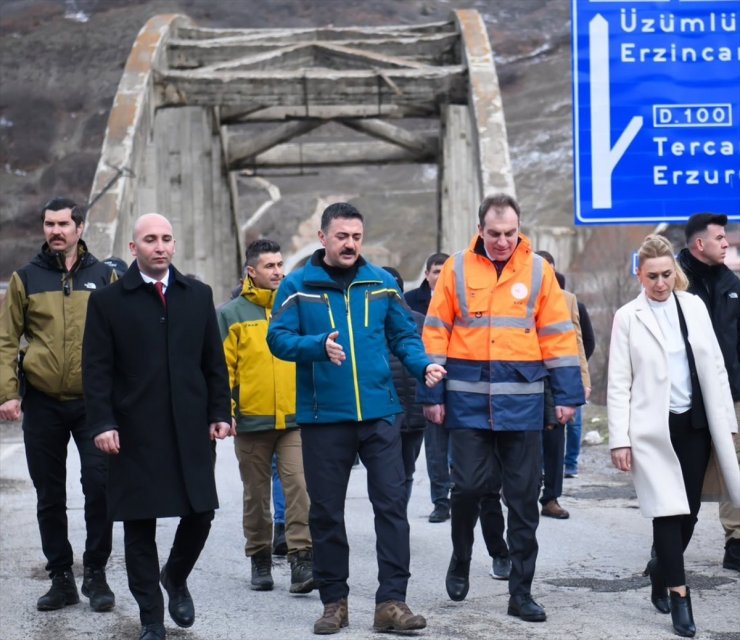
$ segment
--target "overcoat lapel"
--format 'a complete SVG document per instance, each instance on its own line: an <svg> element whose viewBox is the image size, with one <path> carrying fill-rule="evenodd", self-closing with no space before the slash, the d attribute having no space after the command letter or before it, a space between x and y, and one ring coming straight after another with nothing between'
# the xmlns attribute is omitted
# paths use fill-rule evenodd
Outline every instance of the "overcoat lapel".
<svg viewBox="0 0 740 640"><path fill-rule="evenodd" d="M655 315L650 308L644 290L637 299L636 316L639 320L648 330L654 337L664 352L666 348L665 339L656 320Z"/></svg>

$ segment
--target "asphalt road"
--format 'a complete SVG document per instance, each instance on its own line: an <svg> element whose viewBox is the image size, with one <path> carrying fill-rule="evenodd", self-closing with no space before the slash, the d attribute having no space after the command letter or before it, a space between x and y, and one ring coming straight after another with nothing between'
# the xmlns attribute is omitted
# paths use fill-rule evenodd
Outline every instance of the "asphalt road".
<svg viewBox="0 0 740 640"><path fill-rule="evenodd" d="M640 515L628 478L610 468L607 446L585 447L580 478L566 481L562 505L572 512L569 521L542 519L538 533L540 551L533 595L547 609L546 623L527 623L506 615L507 583L489 578L490 561L478 532L471 573L471 592L462 604L448 600L443 579L450 556L449 523L430 524L426 517L430 511L429 486L422 451L410 507L412 560L408 599L411 609L428 617L428 627L416 635L426 640L459 639L591 639L611 638L647 640L673 638L670 617L659 614L649 602L649 580L641 575L650 545L651 523ZM126 584L121 524L114 527L114 550L108 566L108 579L118 601L112 613L93 613L83 597L81 603L55 612L37 612L35 601L48 587L35 517L35 495L27 473L19 424L4 424L0 426L0 640L126 640L139 638L138 610ZM272 592L254 592L249 589L249 565L244 556L241 526L241 486L231 441L218 445L217 475L221 504L207 546L188 583L196 605L196 623L190 630L179 629L167 617L168 638L183 640L303 640L312 637L312 624L322 611L317 592L304 596L289 596L289 566L277 558L273 570L276 586ZM740 574L722 568L723 539L715 503L704 504L696 532L685 557L699 639L740 640ZM371 507L366 496L366 472L361 466L353 471L347 502L347 526L351 547L350 626L335 637L355 640L387 637L372 630L377 569ZM70 534L78 560L74 568L80 584L84 526L77 454L71 446L68 482ZM176 521L160 520L158 536L161 557L166 558Z"/></svg>

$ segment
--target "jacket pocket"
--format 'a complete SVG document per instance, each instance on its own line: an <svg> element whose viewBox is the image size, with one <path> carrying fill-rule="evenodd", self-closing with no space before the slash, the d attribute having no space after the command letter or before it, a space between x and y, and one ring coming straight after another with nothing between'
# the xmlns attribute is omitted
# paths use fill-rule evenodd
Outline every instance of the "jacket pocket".
<svg viewBox="0 0 740 640"><path fill-rule="evenodd" d="M529 382L533 382L545 379L548 375L546 367L540 362L527 363L519 362L514 363L505 363L505 367L511 370L513 380L517 380Z"/></svg>
<svg viewBox="0 0 740 640"><path fill-rule="evenodd" d="M482 364L477 362L450 362L449 360L446 366L447 372L447 378L451 380L458 380L470 382L477 382L481 380Z"/></svg>

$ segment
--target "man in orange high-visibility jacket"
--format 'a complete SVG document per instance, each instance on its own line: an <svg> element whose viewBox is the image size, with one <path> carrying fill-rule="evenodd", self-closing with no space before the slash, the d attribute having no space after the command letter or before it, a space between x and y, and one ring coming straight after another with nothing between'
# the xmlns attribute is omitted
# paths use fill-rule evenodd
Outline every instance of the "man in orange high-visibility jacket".
<svg viewBox="0 0 740 640"><path fill-rule="evenodd" d="M535 532L539 523L538 494L542 467L541 447L544 407L544 380L549 378L558 420L565 425L585 399L580 374L576 336L566 304L552 268L532 251L529 240L519 233L519 206L509 195L500 194L486 197L479 208L478 232L467 249L454 255L445 264L433 294L423 332L424 345L429 356L447 369L446 385L420 392L426 418L449 428L451 463L451 529L453 552L446 578L447 594L454 600L463 600L467 596L474 527L477 520L480 498L487 494L499 473L508 506L508 534L511 560L509 614L528 621L545 621L545 610L530 595L538 548Z"/></svg>

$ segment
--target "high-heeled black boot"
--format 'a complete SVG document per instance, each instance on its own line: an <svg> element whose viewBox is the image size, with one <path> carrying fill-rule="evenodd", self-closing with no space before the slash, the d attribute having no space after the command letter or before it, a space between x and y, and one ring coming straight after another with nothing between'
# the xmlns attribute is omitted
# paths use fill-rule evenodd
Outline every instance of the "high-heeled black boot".
<svg viewBox="0 0 740 640"><path fill-rule="evenodd" d="M694 621L689 589L687 586L686 591L686 597L681 597L676 591L670 591L671 616L674 629L677 635L684 637L693 637L696 632L696 627Z"/></svg>
<svg viewBox="0 0 740 640"><path fill-rule="evenodd" d="M667 586L658 567L657 558L651 558L646 567L644 575L650 575L651 587L651 601L657 610L664 614L670 613L671 609L668 594Z"/></svg>

